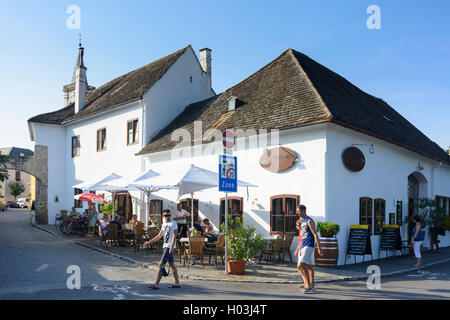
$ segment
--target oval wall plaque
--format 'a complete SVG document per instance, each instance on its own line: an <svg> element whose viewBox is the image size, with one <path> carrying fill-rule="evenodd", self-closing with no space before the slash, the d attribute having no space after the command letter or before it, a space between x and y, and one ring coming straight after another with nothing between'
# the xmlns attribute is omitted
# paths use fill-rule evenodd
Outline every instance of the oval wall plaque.
<svg viewBox="0 0 450 320"><path fill-rule="evenodd" d="M297 159L296 152L288 148L282 147L277 147L269 150L262 155L260 159L260 163L261 167L271 172L278 173L286 170L292 167Z"/></svg>
<svg viewBox="0 0 450 320"><path fill-rule="evenodd" d="M365 164L365 158L361 150L355 147L350 147L346 149L345 149L342 154L342 160L345 167L349 170L354 172L358 172L362 170L364 168Z"/></svg>

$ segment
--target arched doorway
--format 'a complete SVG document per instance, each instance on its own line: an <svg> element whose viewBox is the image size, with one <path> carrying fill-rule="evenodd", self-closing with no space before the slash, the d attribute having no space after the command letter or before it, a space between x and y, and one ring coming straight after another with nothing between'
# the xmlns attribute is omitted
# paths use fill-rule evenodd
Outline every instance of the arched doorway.
<svg viewBox="0 0 450 320"><path fill-rule="evenodd" d="M35 215L36 223L41 224L48 224L48 147L46 146L35 145L34 156L10 156L9 161L5 165L4 169L8 169L27 173L35 177Z"/></svg>
<svg viewBox="0 0 450 320"><path fill-rule="evenodd" d="M428 194L428 184L427 180L423 174L417 171L412 173L408 177L408 215L409 217L414 214L418 213L418 209L416 205L418 204L420 199L427 198ZM408 239L410 239L413 226L410 222L408 225Z"/></svg>

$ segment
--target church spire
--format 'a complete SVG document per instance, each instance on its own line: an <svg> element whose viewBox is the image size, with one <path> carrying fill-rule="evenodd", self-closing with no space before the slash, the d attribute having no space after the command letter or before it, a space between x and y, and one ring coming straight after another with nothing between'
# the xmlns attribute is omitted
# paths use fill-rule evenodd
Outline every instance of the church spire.
<svg viewBox="0 0 450 320"><path fill-rule="evenodd" d="M75 113L80 112L84 107L86 92L95 89L95 88L88 85L86 73L87 69L84 64L84 48L81 43L81 34L79 40L78 54L75 65L72 77L71 83L63 87L64 97L64 105L67 106L75 102Z"/></svg>

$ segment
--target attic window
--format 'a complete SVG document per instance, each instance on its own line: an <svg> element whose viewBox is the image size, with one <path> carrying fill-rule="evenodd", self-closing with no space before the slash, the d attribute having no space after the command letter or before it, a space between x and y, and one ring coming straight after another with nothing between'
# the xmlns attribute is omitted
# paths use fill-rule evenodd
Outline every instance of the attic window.
<svg viewBox="0 0 450 320"><path fill-rule="evenodd" d="M237 107L239 107L240 104L240 100L236 97L235 96L231 96L228 100L228 112L235 111Z"/></svg>
<svg viewBox="0 0 450 320"><path fill-rule="evenodd" d="M390 123L392 123L392 120L386 116L384 115L383 114L383 118Z"/></svg>

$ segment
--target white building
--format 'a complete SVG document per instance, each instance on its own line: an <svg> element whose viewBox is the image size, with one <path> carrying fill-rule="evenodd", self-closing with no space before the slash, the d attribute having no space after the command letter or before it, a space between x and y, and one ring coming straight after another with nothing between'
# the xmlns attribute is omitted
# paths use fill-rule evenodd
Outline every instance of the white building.
<svg viewBox="0 0 450 320"><path fill-rule="evenodd" d="M221 132L233 128L239 137L234 153L238 158L238 178L259 186L249 190L241 189L229 199L232 214L241 215L266 237L295 233L295 207L300 203L307 205L309 215L317 221L339 222L341 229L338 239L340 252L339 265L344 262L349 226L353 224L370 224L372 249L377 258L381 224L402 223L401 231L403 239L407 238L408 231L403 219L410 213L408 203L420 198L437 199L448 212L450 203L450 156L382 100L365 93L343 78L299 52L290 49L251 76L220 94L215 95L211 88L211 62L209 49L201 50L201 64L189 46L175 53L116 79L88 93L84 106L82 94L78 100L75 86L74 102L68 97L68 106L56 112L37 116L29 120L32 139L38 144L49 145L49 222L60 209L70 208L73 203L73 184L113 172L130 178L150 168L160 171L191 163L214 171L218 169L218 155L222 152ZM217 229L223 218L224 204L223 195L213 188L196 194L195 209L201 217L208 217ZM176 209L177 191L160 191L153 196L151 215L159 215L161 208ZM272 152L279 146L288 153L280 156L287 170L266 170L261 166L267 159L261 159L268 149ZM140 212L143 196L137 192L132 194L135 201L127 203L146 220L149 216ZM81 47L74 79L85 79ZM450 245L449 232L441 238L441 247ZM102 151L102 128L106 128L106 150ZM128 136L135 137L130 146L127 142ZM137 119L137 130L133 131L134 126L133 119ZM53 200L55 195L61 200L57 204ZM292 157L297 158L290 167ZM292 251L298 243L294 240Z"/></svg>
<svg viewBox="0 0 450 320"><path fill-rule="evenodd" d="M177 116L187 104L210 97L215 94L211 87L211 51L207 48L200 50L202 66L190 45L178 51L119 77L96 89L88 85L83 59L84 49L80 46L72 83L64 87L64 108L57 111L36 116L28 120L31 139L38 145L48 145L48 211L49 223L53 222L56 214L63 210L70 210L71 206L82 207L83 203L73 202L74 190L71 186L105 176L113 172L125 177L136 177L141 171L141 160L134 155L144 147L147 141ZM142 195L138 192L119 195L119 211L129 219L132 213L140 214L140 202Z"/></svg>
<svg viewBox="0 0 450 320"><path fill-rule="evenodd" d="M401 233L403 240L408 239L408 228L403 219L411 213L408 204L419 198L437 199L448 212L450 203L450 156L382 100L365 93L343 78L299 52L289 49L273 61L246 79L215 97L190 105L180 116L185 122L175 121L165 128L139 153L146 161L146 167L157 171L187 162L215 171L218 167L218 154L222 153L221 132L232 128L240 137L234 152L238 159L238 179L256 184L259 188L238 191L230 201L231 210L244 215L244 221L254 224L265 237L291 233L295 230L295 207L300 203L306 205L308 214L316 220L339 223L341 228L338 238L340 254L339 265L344 263L350 224L370 224L373 257L378 258L381 228L383 224L402 224ZM200 216L206 216L218 227L223 220L220 214L224 209L223 195L213 189L196 194ZM261 167L260 162L267 149L275 150L278 145L297 155L297 160L292 167L280 172L271 172ZM169 208L175 204L176 192L164 191L157 193ZM174 149L180 143L173 136L191 137L187 142L194 147L178 148L180 159ZM441 246L450 246L450 234L447 230L447 236L440 236ZM199 139L194 130L195 125L202 125L203 139ZM269 135L273 129L279 130L279 137ZM269 134L268 138L261 134L265 129ZM296 238L292 247L292 252L298 243ZM351 147L349 156L343 152ZM218 132L207 132L214 127ZM425 241L424 246L429 248L429 241ZM346 168L343 158L349 163ZM217 143L211 142L212 135Z"/></svg>

